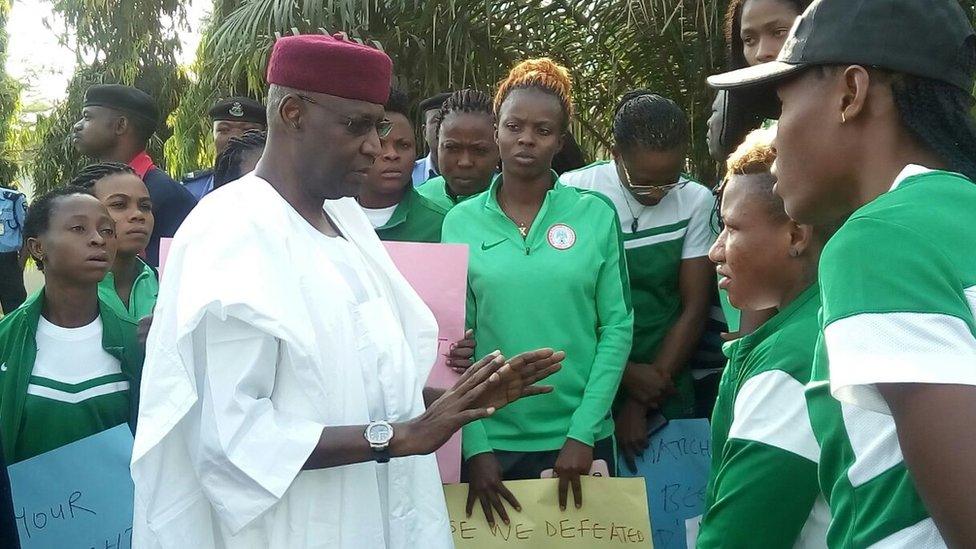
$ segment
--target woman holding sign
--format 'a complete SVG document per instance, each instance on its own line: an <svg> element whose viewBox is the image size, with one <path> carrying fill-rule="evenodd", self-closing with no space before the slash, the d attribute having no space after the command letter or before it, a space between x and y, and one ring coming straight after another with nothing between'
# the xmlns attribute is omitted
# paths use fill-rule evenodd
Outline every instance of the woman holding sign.
<svg viewBox="0 0 976 549"><path fill-rule="evenodd" d="M518 64L500 85L494 104L498 119L497 141L503 168L488 191L455 206L445 217L443 241L470 245L468 327L475 330L478 357L499 349L507 356L545 346L566 351L563 369L551 377L554 393L501 410L490 418L471 424L464 429L463 448L469 485L468 513L477 499L491 524L496 512L507 524L509 520L502 499L518 510L519 504L501 481L537 478L549 468L559 477L559 502L564 508L571 484L577 508L583 504L579 476L589 474L596 458L613 468L613 422L609 414L630 349L633 319L616 210L602 197L562 185L551 169L553 156L560 150L572 114L571 83L567 70L548 59L535 59Z"/></svg>
<svg viewBox="0 0 976 549"><path fill-rule="evenodd" d="M49 193L31 204L24 229L29 252L45 276L45 288L30 298L23 306L0 321L0 440L8 463L16 463L132 420L143 357L136 340L136 322L99 297L98 286L114 262L117 244L115 224L105 207L83 189L71 187Z"/></svg>
<svg viewBox="0 0 976 549"><path fill-rule="evenodd" d="M703 519L698 540L698 548L743 547L822 547L829 512L819 495L816 475L820 452L812 430L803 393L811 373L818 330L819 288L816 282L817 265L827 232L794 222L784 213L782 201L772 191L775 180L769 172L776 154L771 145L774 130L757 130L729 157L725 185L719 190L721 232L709 255L716 264L722 289L726 289L733 305L748 310L774 309L779 312L752 332L724 346L729 360L722 376L712 422L712 464Z"/></svg>

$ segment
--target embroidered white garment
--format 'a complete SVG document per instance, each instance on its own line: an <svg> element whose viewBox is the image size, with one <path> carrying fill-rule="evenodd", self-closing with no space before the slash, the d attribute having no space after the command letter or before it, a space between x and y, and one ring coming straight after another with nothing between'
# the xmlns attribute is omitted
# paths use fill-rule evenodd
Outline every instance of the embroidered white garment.
<svg viewBox="0 0 976 549"><path fill-rule="evenodd" d="M436 354L437 328L432 314L396 270L358 204L352 198L326 202L325 209L346 239L329 238L314 230L265 180L251 174L214 192L191 213L177 234L167 261L148 343L132 469L136 489L133 546L141 549L228 548L451 548L453 544L437 467L434 455L393 459L389 464L364 463L312 471L300 470L326 426L363 425L373 420L404 421L424 412L422 389Z"/></svg>

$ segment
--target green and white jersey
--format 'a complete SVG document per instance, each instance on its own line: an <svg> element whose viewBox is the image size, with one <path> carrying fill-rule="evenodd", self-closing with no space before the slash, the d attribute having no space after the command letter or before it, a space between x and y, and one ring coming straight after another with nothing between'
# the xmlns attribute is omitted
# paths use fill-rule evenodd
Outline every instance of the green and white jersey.
<svg viewBox="0 0 976 549"><path fill-rule="evenodd" d="M0 320L0 440L8 465L26 459L128 421L134 429L144 352L136 337L137 322L117 307L99 298L99 315L95 322L82 328L66 329L53 326L41 316L46 296L43 289L32 296L19 308Z"/></svg>
<svg viewBox="0 0 976 549"><path fill-rule="evenodd" d="M685 177L686 185L669 193L655 206L643 206L622 185L614 161L604 161L564 174L560 178L566 185L599 193L610 199L616 209L620 223L629 272L634 312L634 338L630 360L639 363L653 363L661 343L681 312L679 273L682 260L705 257L715 239L709 221L714 200L710 191L702 185ZM669 418L686 416L694 402L690 371L675 380L679 393L663 410Z"/></svg>
<svg viewBox="0 0 976 549"><path fill-rule="evenodd" d="M821 260L822 332L807 397L812 424L821 448L820 485L833 514L827 540L830 547L942 547L946 546L921 500L903 458L891 412L876 387L878 383L910 383L976 385L976 224L968 222L976 208L976 185L959 175L909 165L897 178L891 190L855 211L824 249Z"/></svg>
<svg viewBox="0 0 976 549"><path fill-rule="evenodd" d="M697 548L751 548L826 547L826 532L830 513L819 493L817 474L820 451L810 421L803 391L810 378L819 330L819 288L815 283L776 315L752 333L727 344L724 349L729 360L722 376L712 422L712 462L706 497L706 509L699 531Z"/></svg>
<svg viewBox="0 0 976 549"><path fill-rule="evenodd" d="M88 325L77 328L61 328L41 317L38 322L36 335L37 353L27 390L23 420L23 431L31 436L21 437L9 457L19 460L38 455L128 421L130 409L129 380L122 370L120 361L102 348L103 329L100 316Z"/></svg>

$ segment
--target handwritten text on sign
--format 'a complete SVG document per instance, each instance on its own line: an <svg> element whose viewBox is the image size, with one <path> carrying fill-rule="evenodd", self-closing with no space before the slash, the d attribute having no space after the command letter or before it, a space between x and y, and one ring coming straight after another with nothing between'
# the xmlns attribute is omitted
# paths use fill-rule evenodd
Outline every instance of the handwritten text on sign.
<svg viewBox="0 0 976 549"><path fill-rule="evenodd" d="M85 549L130 549L134 491L129 469L133 439L127 423L33 458L11 465L8 469L14 506L14 512L22 549L72 548Z"/></svg>
<svg viewBox="0 0 976 549"><path fill-rule="evenodd" d="M665 427L650 437L648 450L636 462L638 470L632 473L626 465L621 466L620 475L646 479L647 484L648 506L654 526L653 537L656 549L687 549L686 521L703 513L711 455L711 441L708 421L703 419L683 420L673 420Z"/></svg>
<svg viewBox="0 0 976 549"><path fill-rule="evenodd" d="M557 505L558 481L554 479L515 481L505 483L522 505L522 512L509 511L510 525L498 521L494 527L488 525L480 506L476 505L471 517L466 517L465 506L468 486L464 484L444 486L456 549L484 549L522 547L538 549L559 548L591 548L625 546L645 549L652 548L644 482L640 479L582 477L584 506L579 511L571 504L562 512Z"/></svg>

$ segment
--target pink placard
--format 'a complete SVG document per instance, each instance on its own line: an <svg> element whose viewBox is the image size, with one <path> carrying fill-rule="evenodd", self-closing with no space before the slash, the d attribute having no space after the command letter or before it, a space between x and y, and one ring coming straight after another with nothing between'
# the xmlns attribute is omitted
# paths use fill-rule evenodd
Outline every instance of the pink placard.
<svg viewBox="0 0 976 549"><path fill-rule="evenodd" d="M160 238L159 249L159 266L158 271L160 280L162 278L166 263L169 253L173 238L167 238Z"/></svg>
<svg viewBox="0 0 976 549"><path fill-rule="evenodd" d="M460 376L445 365L450 345L463 337L464 332L468 259L468 249L466 245L398 242L384 242L385 246L394 263L408 282L432 311L438 324L438 355L427 382L428 386L438 388L451 388ZM437 459L443 483L456 483L460 481L461 436L459 431L436 452Z"/></svg>

